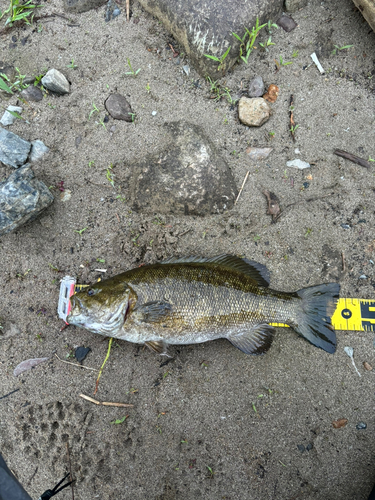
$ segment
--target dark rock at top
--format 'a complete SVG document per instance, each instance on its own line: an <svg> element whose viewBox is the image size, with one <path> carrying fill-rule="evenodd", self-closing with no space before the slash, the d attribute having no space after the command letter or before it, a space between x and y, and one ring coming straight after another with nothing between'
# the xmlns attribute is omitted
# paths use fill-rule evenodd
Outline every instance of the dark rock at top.
<svg viewBox="0 0 375 500"><path fill-rule="evenodd" d="M133 113L130 105L124 96L120 94L111 94L105 102L105 106L110 115L115 119L127 121L128 122L132 122Z"/></svg>
<svg viewBox="0 0 375 500"><path fill-rule="evenodd" d="M64 8L66 11L71 12L82 13L101 6L105 3L106 3L106 0L64 0L63 2Z"/></svg>
<svg viewBox="0 0 375 500"><path fill-rule="evenodd" d="M10 232L29 221L35 219L39 213L52 203L54 198L46 185L34 177L34 174L28 163L10 175L5 181L0 183L0 236Z"/></svg>
<svg viewBox="0 0 375 500"><path fill-rule="evenodd" d="M205 134L201 127L191 124L180 122L175 122L164 125L169 145L158 154L147 156L135 164L131 165L132 173L129 184L130 198L134 209L146 213L157 213L191 215L203 215L220 212L232 208L237 191L236 185L231 171L223 158L219 155L214 144Z"/></svg>
<svg viewBox="0 0 375 500"><path fill-rule="evenodd" d="M208 75L212 78L220 78L224 72L218 70L218 63L208 58L204 54L221 57L230 46L232 48L225 60L225 70L229 69L238 59L240 42L233 36L233 32L237 34L242 38L245 33L245 26L250 30L255 24L258 16L260 23L266 22L270 19L276 19L283 7L283 0L230 0L139 0L141 5L149 12L160 20L179 42L184 47L185 51L194 67L204 76Z"/></svg>

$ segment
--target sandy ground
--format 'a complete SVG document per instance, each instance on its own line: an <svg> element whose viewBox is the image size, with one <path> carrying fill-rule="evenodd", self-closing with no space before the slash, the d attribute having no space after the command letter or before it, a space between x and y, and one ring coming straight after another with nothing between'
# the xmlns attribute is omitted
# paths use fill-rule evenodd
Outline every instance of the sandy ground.
<svg viewBox="0 0 375 500"><path fill-rule="evenodd" d="M41 139L52 151L33 168L36 176L50 186L56 201L37 220L0 239L1 325L0 350L0 397L18 388L16 392L0 401L1 453L27 490L36 498L69 471L68 445L76 500L111 499L252 499L365 500L375 480L374 407L374 372L364 370L365 361L375 366L374 333L338 331L338 348L334 356L317 349L288 329L279 329L269 353L260 357L247 356L224 340L194 346L170 347L170 363L140 346L118 341L104 370L96 397L102 401L122 401L135 405L127 409L96 406L79 398L80 392L92 396L97 373L60 362L55 356L76 363L71 356L76 346L87 345L92 350L82 365L97 369L105 359L107 340L72 326L63 331L56 312L60 278L66 274L75 275L80 283L96 282L103 267L108 277L141 264L177 255L232 253L259 261L270 268L272 288L290 291L321 282L340 281L342 297L373 298L374 288L374 172L332 155L336 147L365 158L374 157L374 35L350 0L314 1L293 15L299 26L293 32L274 31L270 52L253 51L249 65L239 64L221 82L235 99L257 73L281 89L270 120L258 130L240 125L236 106L210 99L210 85L192 69L188 77L181 68L190 62L182 55L178 65L168 49L171 36L134 1L129 24L124 14L105 24L104 7L84 14L44 18L31 27L15 28L0 36L1 57L29 76L53 67L63 71L71 82L71 94L61 97L49 96L24 108L29 124L18 120L9 129L28 140ZM239 188L248 170L249 177L236 208L228 212L203 218L135 214L127 200L127 165L164 146L163 123L183 119L202 126L231 168ZM105 117L104 101L111 92L123 93L137 115L134 124L111 120L103 128L99 121ZM276 192L282 207L295 203L275 225L267 214L263 188ZM51 356L49 361L15 379L12 369L24 359ZM247 146L270 146L275 149L268 159L255 164L246 158ZM299 126L294 144L289 133L289 95L294 94L294 117ZM285 167L287 161L297 157L314 164L305 172ZM64 13L61 2L44 2L41 13ZM321 76L309 57L315 50L327 74ZM57 186L63 181L72 198L63 203ZM343 348L352 345L360 378ZM274 58L294 62L275 73ZM141 69L137 77L126 76L128 57L134 69ZM331 421L347 418L347 426L335 430ZM13 169L1 166L0 177L4 180ZM332 54L333 48L351 44L355 47ZM73 498L69 488L57 497L62 500ZM112 163L113 188L105 176ZM88 118L94 102L100 111ZM365 430L355 429L359 421L368 424ZM123 424L111 423L127 415ZM17 102L13 97L1 106ZM76 68L67 68L73 58Z"/></svg>

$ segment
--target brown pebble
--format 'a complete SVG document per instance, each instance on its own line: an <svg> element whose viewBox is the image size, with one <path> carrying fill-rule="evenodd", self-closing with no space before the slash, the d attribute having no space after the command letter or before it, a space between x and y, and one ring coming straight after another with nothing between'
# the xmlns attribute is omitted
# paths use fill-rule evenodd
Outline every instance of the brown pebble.
<svg viewBox="0 0 375 500"><path fill-rule="evenodd" d="M337 429L338 428L345 427L348 422L348 420L343 418L332 422L333 427Z"/></svg>
<svg viewBox="0 0 375 500"><path fill-rule="evenodd" d="M368 371L372 371L373 368L372 367L368 362L363 362L363 364L364 368Z"/></svg>
<svg viewBox="0 0 375 500"><path fill-rule="evenodd" d="M276 101L279 94L279 88L275 84L271 84L268 89L266 93L263 96L263 98L272 103L273 103Z"/></svg>

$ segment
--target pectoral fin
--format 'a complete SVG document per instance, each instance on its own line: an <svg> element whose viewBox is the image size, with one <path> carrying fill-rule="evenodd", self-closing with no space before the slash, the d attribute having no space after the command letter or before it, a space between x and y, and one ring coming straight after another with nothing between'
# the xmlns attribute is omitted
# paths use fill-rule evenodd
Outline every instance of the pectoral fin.
<svg viewBox="0 0 375 500"><path fill-rule="evenodd" d="M158 354L167 355L167 345L162 341L147 341L149 342L145 342L145 345Z"/></svg>
<svg viewBox="0 0 375 500"><path fill-rule="evenodd" d="M239 331L226 338L236 347L245 353L248 354L258 355L263 354L269 349L272 343L274 331L274 328L268 324L262 323L263 324L258 324Z"/></svg>
<svg viewBox="0 0 375 500"><path fill-rule="evenodd" d="M158 301L148 302L136 307L133 312L133 317L135 321L146 323L156 323L165 320L172 310L172 306L168 302Z"/></svg>

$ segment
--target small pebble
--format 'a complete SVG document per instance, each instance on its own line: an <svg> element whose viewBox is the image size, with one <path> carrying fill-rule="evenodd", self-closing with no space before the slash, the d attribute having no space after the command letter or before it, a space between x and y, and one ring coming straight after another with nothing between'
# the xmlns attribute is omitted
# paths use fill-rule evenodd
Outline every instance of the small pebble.
<svg viewBox="0 0 375 500"><path fill-rule="evenodd" d="M152 113L152 116L156 116L157 112L158 111L152 111L151 115Z"/></svg>
<svg viewBox="0 0 375 500"><path fill-rule="evenodd" d="M298 445L297 446L298 450L302 453L305 451L305 446L300 444Z"/></svg>
<svg viewBox="0 0 375 500"><path fill-rule="evenodd" d="M341 224L341 227L345 229L350 229L350 225L346 224Z"/></svg>
<svg viewBox="0 0 375 500"><path fill-rule="evenodd" d="M132 122L132 117L133 115L131 107L129 103L123 95L119 94L112 94L105 100L105 106L108 112L114 119L121 120L128 122Z"/></svg>
<svg viewBox="0 0 375 500"><path fill-rule="evenodd" d="M41 81L43 86L48 89L56 93L61 94L65 94L70 92L70 85L67 79L62 73L55 69L50 69L46 74Z"/></svg>
<svg viewBox="0 0 375 500"><path fill-rule="evenodd" d="M306 450L309 451L312 449L313 449L313 445L314 444L310 443L306 446Z"/></svg>
<svg viewBox="0 0 375 500"><path fill-rule="evenodd" d="M285 15L282 15L276 22L276 24L280 27L284 29L284 31L289 32L296 28L297 27L297 23L289 16Z"/></svg>
<svg viewBox="0 0 375 500"><path fill-rule="evenodd" d="M363 430L367 428L367 424L363 422L359 422L356 426L356 429L359 430Z"/></svg>
<svg viewBox="0 0 375 500"><path fill-rule="evenodd" d="M22 90L21 95L26 101L32 101L37 102L42 100L43 99L43 95L41 90L37 87L33 85L29 85L26 89Z"/></svg>
<svg viewBox="0 0 375 500"><path fill-rule="evenodd" d="M263 94L265 89L263 80L261 76L257 76L251 80L249 84L249 88L248 93L249 97L253 98L254 97L261 97Z"/></svg>
<svg viewBox="0 0 375 500"><path fill-rule="evenodd" d="M297 168L302 170L310 167L310 164L306 162L299 159L293 159L295 160L288 161L286 164L287 167L292 167Z"/></svg>
<svg viewBox="0 0 375 500"><path fill-rule="evenodd" d="M12 125L17 118L17 117L11 114L9 111L11 111L15 112L19 114L22 113L22 107L15 106L9 105L5 111L0 121L0 122L3 126Z"/></svg>
<svg viewBox="0 0 375 500"><path fill-rule="evenodd" d="M372 367L368 362L363 362L363 364L364 368L368 371L372 371L373 368Z"/></svg>
<svg viewBox="0 0 375 500"><path fill-rule="evenodd" d="M309 187L310 183L308 182L304 182L303 184L303 188L306 189Z"/></svg>
<svg viewBox="0 0 375 500"><path fill-rule="evenodd" d="M367 279L367 276L363 274L363 275L360 276L359 279Z"/></svg>
<svg viewBox="0 0 375 500"><path fill-rule="evenodd" d="M35 140L31 142L31 149L29 158L30 162L34 162L38 160L44 156L45 154L49 152L49 148L40 140Z"/></svg>
<svg viewBox="0 0 375 500"><path fill-rule="evenodd" d="M68 190L64 190L61 194L60 192L60 198L62 202L66 202L71 199L71 191L67 189Z"/></svg>
<svg viewBox="0 0 375 500"><path fill-rule="evenodd" d="M75 355L76 359L78 362L82 362L86 357L91 350L90 348L86 348L82 346L79 346L75 351Z"/></svg>
<svg viewBox="0 0 375 500"><path fill-rule="evenodd" d="M190 72L190 67L188 65L184 65L183 68L183 69L187 76L189 76Z"/></svg>

